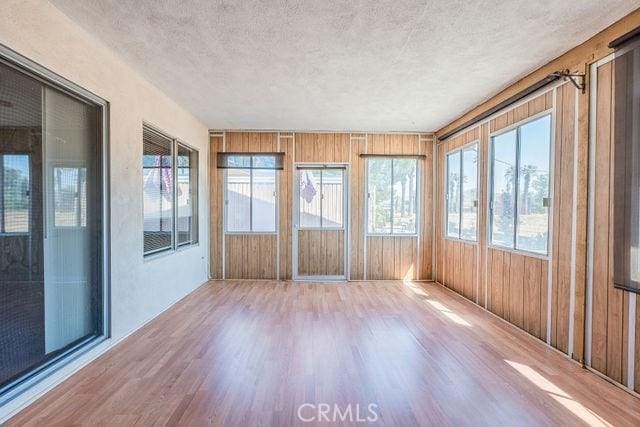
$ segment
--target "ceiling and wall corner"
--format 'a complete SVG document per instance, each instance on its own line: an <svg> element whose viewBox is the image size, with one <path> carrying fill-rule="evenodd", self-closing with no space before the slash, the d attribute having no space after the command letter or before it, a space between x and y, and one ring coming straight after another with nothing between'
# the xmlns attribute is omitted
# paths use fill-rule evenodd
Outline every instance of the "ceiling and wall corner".
<svg viewBox="0 0 640 427"><path fill-rule="evenodd" d="M573 0L569 1L543 0L533 2L525 0L433 1L362 0L349 2L329 1L313 2L189 0L159 3L149 0L50 0L60 10L108 46L173 99L213 129L264 129L402 131L426 131L440 128L525 75L582 42L638 7L636 0Z"/></svg>

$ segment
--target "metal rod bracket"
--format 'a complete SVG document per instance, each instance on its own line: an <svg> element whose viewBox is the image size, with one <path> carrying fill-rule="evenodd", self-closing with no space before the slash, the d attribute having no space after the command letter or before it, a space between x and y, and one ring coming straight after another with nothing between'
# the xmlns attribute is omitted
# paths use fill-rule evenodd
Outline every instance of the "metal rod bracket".
<svg viewBox="0 0 640 427"><path fill-rule="evenodd" d="M554 76L565 79L566 80L570 80L575 87L580 90L583 95L586 90L585 74L573 74L567 69L564 70L558 71L550 74Z"/></svg>

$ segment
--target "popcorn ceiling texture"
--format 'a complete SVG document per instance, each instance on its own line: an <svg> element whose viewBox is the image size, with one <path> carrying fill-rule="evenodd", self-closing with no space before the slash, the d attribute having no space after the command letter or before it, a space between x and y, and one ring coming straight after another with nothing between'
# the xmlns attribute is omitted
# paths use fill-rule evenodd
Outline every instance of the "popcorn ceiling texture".
<svg viewBox="0 0 640 427"><path fill-rule="evenodd" d="M211 128L398 131L434 131L513 82L590 37L638 7L637 0L559 0L400 1L396 0L312 1L229 1L191 0L179 1L125 0L51 0L55 6L119 54L149 80Z"/></svg>

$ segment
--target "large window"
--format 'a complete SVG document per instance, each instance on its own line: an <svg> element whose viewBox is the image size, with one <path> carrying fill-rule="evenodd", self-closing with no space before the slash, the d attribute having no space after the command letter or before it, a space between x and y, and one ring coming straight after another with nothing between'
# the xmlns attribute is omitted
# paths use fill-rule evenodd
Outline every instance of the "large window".
<svg viewBox="0 0 640 427"><path fill-rule="evenodd" d="M144 243L144 254L149 255L197 242L197 191L198 159L197 152L149 127L143 126L143 185L144 223L143 227Z"/></svg>
<svg viewBox="0 0 640 427"><path fill-rule="evenodd" d="M106 260L104 250L103 188L104 183L102 126L105 102L80 89L71 94L49 79L46 71L39 72L37 76L21 69L18 63L24 61L11 53L11 61L0 56L0 404L21 390L18 386L57 367L78 349L105 336L105 287L103 270ZM29 70L39 69L35 64L29 63ZM65 88L72 86L64 81Z"/></svg>
<svg viewBox="0 0 640 427"><path fill-rule="evenodd" d="M367 230L369 234L408 235L416 234L417 214L417 158L400 158L372 157L367 160L367 207L368 221Z"/></svg>
<svg viewBox="0 0 640 427"><path fill-rule="evenodd" d="M447 173L446 178L446 196L447 208L446 233L447 237L475 241L477 237L477 212L478 202L477 198L478 186L478 144L475 143L462 149L448 154L446 158Z"/></svg>
<svg viewBox="0 0 640 427"><path fill-rule="evenodd" d="M549 206L549 182L551 135L551 115L545 115L492 138L492 163L490 215L491 227L490 241L492 245L542 254L548 254Z"/></svg>
<svg viewBox="0 0 640 427"><path fill-rule="evenodd" d="M276 180L275 157L264 155L231 155L226 158L227 165L225 182L226 192L226 231L230 233L272 233L276 231Z"/></svg>

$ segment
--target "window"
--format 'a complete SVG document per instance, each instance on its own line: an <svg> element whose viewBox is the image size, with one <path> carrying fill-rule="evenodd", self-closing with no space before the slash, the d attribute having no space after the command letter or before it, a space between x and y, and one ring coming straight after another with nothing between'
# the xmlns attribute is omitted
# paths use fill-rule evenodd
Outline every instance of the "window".
<svg viewBox="0 0 640 427"><path fill-rule="evenodd" d="M177 219L177 226L178 246L186 245L196 243L198 238L197 233L197 191L198 155L197 151L191 149L181 144L177 144L177 208L178 212Z"/></svg>
<svg viewBox="0 0 640 427"><path fill-rule="evenodd" d="M276 157L267 155L231 155L226 157L226 231L232 233L272 233L276 231Z"/></svg>
<svg viewBox="0 0 640 427"><path fill-rule="evenodd" d="M549 180L551 137L551 116L546 115L492 138L492 185L490 209L491 232L490 241L493 245L547 255L548 251L549 205Z"/></svg>
<svg viewBox="0 0 640 427"><path fill-rule="evenodd" d="M477 209L478 203L477 199L478 185L478 143L469 146L451 153L447 155L446 198L447 204L446 237L475 241L477 238Z"/></svg>
<svg viewBox="0 0 640 427"><path fill-rule="evenodd" d="M298 167L300 191L299 189L299 220L300 228L307 229L344 229L344 168L333 167L322 168Z"/></svg>
<svg viewBox="0 0 640 427"><path fill-rule="evenodd" d="M367 229L369 234L410 235L416 233L417 213L417 158L399 158L372 157L367 160L367 202L368 224Z"/></svg>
<svg viewBox="0 0 640 427"><path fill-rule="evenodd" d="M54 212L54 227L86 227L86 211L87 207L86 202L87 198L86 189L86 168L82 167L54 167L53 172Z"/></svg>
<svg viewBox="0 0 640 427"><path fill-rule="evenodd" d="M197 242L197 192L198 156L196 151L144 125L143 134L143 199L144 223L143 227L144 243L144 254L148 255L195 243Z"/></svg>
<svg viewBox="0 0 640 427"><path fill-rule="evenodd" d="M29 233L30 208L29 200L30 192L30 170L29 155L25 154L0 154L0 176L2 179L2 184L0 202L0 233Z"/></svg>

